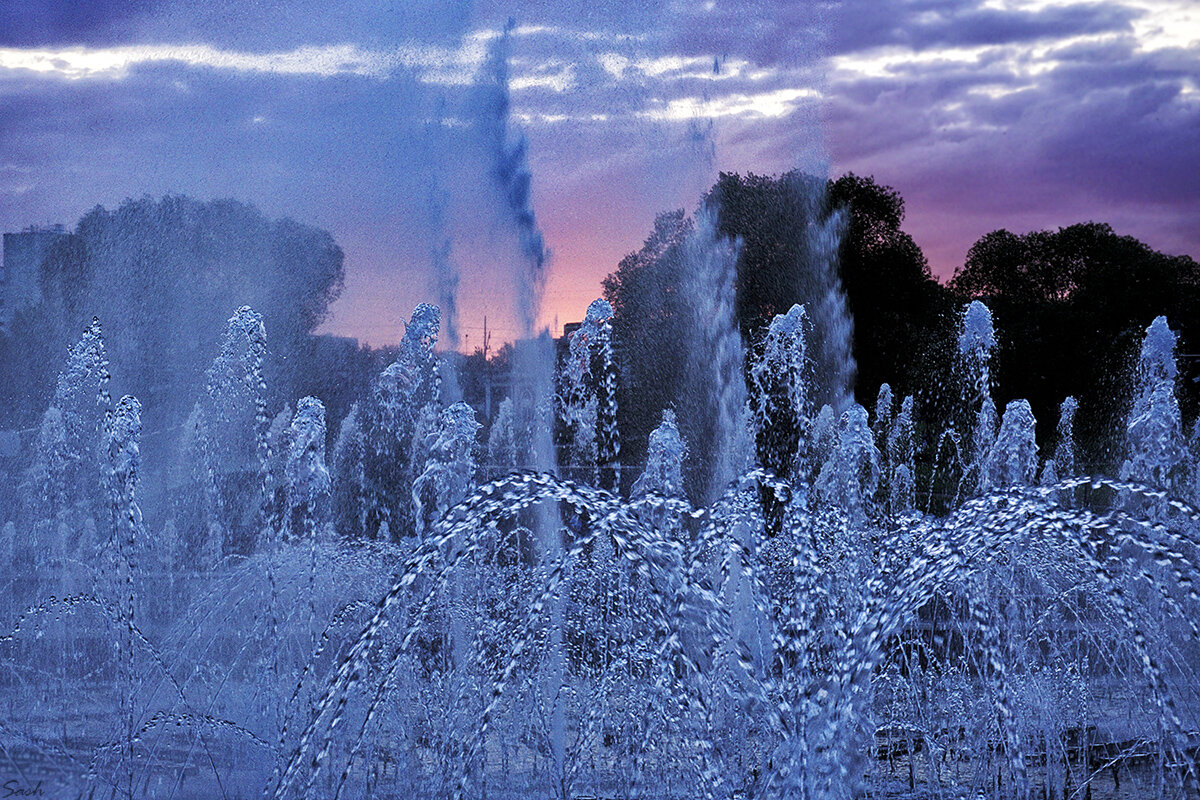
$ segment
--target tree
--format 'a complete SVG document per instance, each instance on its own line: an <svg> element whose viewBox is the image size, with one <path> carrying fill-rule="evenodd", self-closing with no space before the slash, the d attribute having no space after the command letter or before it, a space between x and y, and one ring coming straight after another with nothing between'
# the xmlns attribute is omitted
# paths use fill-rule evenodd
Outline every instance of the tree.
<svg viewBox="0 0 1200 800"><path fill-rule="evenodd" d="M831 182L796 171L775 177L723 173L701 202L716 208L718 234L741 241L737 265L736 304L739 326L750 351L758 352L770 320L800 303L813 312L822 299L823 288L814 259L820 256L811 240L837 212L845 215L837 255L847 306L854 320L852 348L858 362L857 399L867 405L885 380L901 395L915 393L937 371L936 344L952 339L954 304L950 294L932 278L920 247L900 228L904 215L903 200L895 190L851 173ZM679 298L685 264L683 244L695 227L682 210L660 215L642 249L626 257L604 283L604 294L614 308L614 335L621 372L620 405L621 436L628 463L641 463L648 435L663 410L677 402L682 379L686 311ZM818 387L813 399L819 405L823 399ZM681 431L689 423L681 416Z"/></svg>
<svg viewBox="0 0 1200 800"><path fill-rule="evenodd" d="M854 322L852 348L857 365L856 398L860 404L869 405L882 382L890 382L899 395L915 392L926 376L923 360L917 357L928 349L930 342L948 333L949 294L932 278L925 257L911 236L900 229L904 218L904 199L893 189L852 173L827 181L795 171L775 177L722 173L704 202L717 204L719 233L742 242L738 271L738 313L744 335L752 344L775 315L784 313L795 304L804 304L814 313L825 289L819 282L812 236L835 212L845 216L837 252L838 270L848 309Z"/></svg>
<svg viewBox="0 0 1200 800"><path fill-rule="evenodd" d="M604 279L602 292L613 308L612 324L615 355L619 372L617 409L623 461L628 464L644 464L649 433L661 418L663 410L674 404L678 387L682 385L685 365L683 336L686 329L687 312L680 297L685 261L684 245L694 226L683 210L660 214L656 219L653 230L640 250L623 258L615 271ZM625 477L636 476L636 470L626 470Z"/></svg>
<svg viewBox="0 0 1200 800"><path fill-rule="evenodd" d="M120 391L134 393L144 402L146 430L153 431L185 418L203 383L205 368L215 355L227 318L241 305L249 305L263 315L271 345L265 375L276 400L292 400L298 395L296 370L312 330L323 321L328 307L341 291L344 275L342 252L329 233L285 219L272 222L251 206L231 200L201 202L182 196L129 200L113 211L98 207L84 215L71 235L62 238L50 251L39 269L43 303L18 319L14 329L12 354L53 352L56 367L71 342L95 315L101 319L109 346L113 378ZM53 385L35 371L14 365L18 373L40 378L30 389L40 409Z"/></svg>
<svg viewBox="0 0 1200 800"><path fill-rule="evenodd" d="M1132 237L1117 235L1108 224L1089 222L1049 231L1015 234L1003 229L987 233L971 247L964 264L949 284L961 300L982 299L994 310L1000 342L995 373L998 401L1027 397L1040 424L1043 441L1051 436L1057 406L1067 395L1081 398L1077 427L1082 467L1116 472L1123 443L1111 437L1128 411L1130 366L1146 326L1161 313L1180 334L1180 352L1193 352L1200 343L1200 269L1191 257L1165 255ZM1194 408L1198 400L1194 382L1180 383L1185 407Z"/></svg>
<svg viewBox="0 0 1200 800"><path fill-rule="evenodd" d="M703 204L716 208L718 232L725 237L742 240L737 269L737 312L743 335L749 341L777 315L786 313L793 305L804 304L812 308L815 290L807 262L805 237L810 227L826 210L823 206L826 181L795 170L777 177L750 174L720 173L717 182L703 199Z"/></svg>
<svg viewBox="0 0 1200 800"><path fill-rule="evenodd" d="M849 173L828 184L827 208L844 208L847 218L839 249L839 265L843 288L854 323L854 353L857 364L856 398L861 405L869 405L882 383L889 383L899 397L923 390L937 369L932 359L938 344L952 337L954 303L948 292L932 277L925 256L911 236L900 229L905 215L904 202L897 190L876 183L874 179Z"/></svg>

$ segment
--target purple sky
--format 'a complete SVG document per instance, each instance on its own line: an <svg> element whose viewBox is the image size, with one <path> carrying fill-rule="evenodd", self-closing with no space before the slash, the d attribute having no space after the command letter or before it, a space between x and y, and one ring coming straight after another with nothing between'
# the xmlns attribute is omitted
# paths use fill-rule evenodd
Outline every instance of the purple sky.
<svg viewBox="0 0 1200 800"><path fill-rule="evenodd" d="M499 341L515 334L511 276L520 258L509 197L495 183L495 100L478 86L483 64L509 14L519 14L509 41L509 133L527 136L533 210L551 254L542 323L577 320L622 255L640 247L658 211L694 205L719 170L775 173L796 167L839 174L850 169L901 190L908 207L907 225L940 276L950 275L979 235L1002 226L1020 232L1098 219L1163 251L1200 256L1200 7L1192 0L1031 1L907 0L772 3L729 0L616 4L589 2L456 3L427 0L302 0L285 4L232 0L29 1L0 4L0 229L10 232L35 223L74 222L92 206L169 192L246 200L264 211L328 229L346 251L347 286L324 329L380 344L395 341L416 302L437 299L434 251L445 241L460 276L459 307L466 349L480 344L484 314Z"/></svg>

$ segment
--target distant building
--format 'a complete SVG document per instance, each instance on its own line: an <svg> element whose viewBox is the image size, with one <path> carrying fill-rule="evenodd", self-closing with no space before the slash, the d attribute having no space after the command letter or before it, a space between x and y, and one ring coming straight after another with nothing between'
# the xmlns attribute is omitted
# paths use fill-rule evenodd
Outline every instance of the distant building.
<svg viewBox="0 0 1200 800"><path fill-rule="evenodd" d="M562 335L554 340L556 357L556 362L560 364L569 352L571 336L582 327L583 321L577 322L569 322L563 325Z"/></svg>
<svg viewBox="0 0 1200 800"><path fill-rule="evenodd" d="M69 234L61 224L44 228L32 226L21 232L3 234L3 259L0 263L0 333L7 334L15 316L19 311L38 304L42 298L39 282L39 272L43 260L55 242Z"/></svg>

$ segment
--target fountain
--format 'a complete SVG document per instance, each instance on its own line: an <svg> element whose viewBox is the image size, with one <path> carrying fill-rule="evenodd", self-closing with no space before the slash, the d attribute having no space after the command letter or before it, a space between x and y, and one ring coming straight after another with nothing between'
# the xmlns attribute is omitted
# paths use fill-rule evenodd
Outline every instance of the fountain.
<svg viewBox="0 0 1200 800"><path fill-rule="evenodd" d="M650 436L645 465L622 463L612 305L597 299L560 360L535 320L548 257L532 210L525 144L508 133L507 34L493 40L481 93L496 186L520 248L512 276L523 339L515 349L513 387L487 425L457 395L452 364L437 351L443 315L429 303L416 306L394 359L342 420L311 396L274 409L264 370L269 331L249 306L234 311L184 430L168 486L143 487L141 403L131 396L112 404L101 323L92 323L72 350L24 463L21 503L0 512L5 598L0 604L0 775L65 796L120 798L631 798L1088 800L1197 797L1200 667L1200 427L1187 439L1176 394L1175 336L1161 316L1146 331L1118 476L1080 476L1074 443L1075 398L1064 399L1053 449L1038 440L1030 403L1014 399L998 414L990 372L996 340L991 311L978 300L964 308L958 340L962 385L955 419L926 419L914 399L881 386L873 412L853 402L850 327L835 262L843 216L836 212L805 233L813 303L779 313L749 350L739 329L734 294L739 245L718 235L714 208L704 208L682 243L686 381ZM457 339L456 276L437 207L435 258L451 343Z"/></svg>
<svg viewBox="0 0 1200 800"><path fill-rule="evenodd" d="M280 425L270 426L261 383L262 322L249 308L237 311L189 429L191 506L145 514L138 497L140 405L132 396L110 404L100 325L90 327L72 353L36 443L27 480L43 497L4 526L14 558L30 578L11 577L0 656L6 669L4 753L15 770L94 796L329 798L366 796L742 798L1188 796L1196 790L1199 514L1185 499L1194 468L1174 398L1174 336L1161 317L1148 328L1127 428L1128 457L1119 479L1075 476L1072 397L1064 401L1053 456L1041 470L1030 405L1014 400L997 422L986 365L994 339L986 306L966 310L960 343L969 382L963 414L971 423L970 497L940 516L917 511L916 407L882 389L873 415L860 406L814 411L806 309L778 316L749 371L746 432L757 462L697 504L684 491L688 446L670 409L651 436L648 461L626 498L602 470L616 462L608 304L594 303L562 367L560 406L582 466L567 477L511 469L532 455L534 438L505 401L485 446L472 408L438 399L437 309L418 306L397 358L344 423L327 466L324 406L306 397ZM717 430L735 417L717 403ZM547 524L560 544L545 548Z"/></svg>

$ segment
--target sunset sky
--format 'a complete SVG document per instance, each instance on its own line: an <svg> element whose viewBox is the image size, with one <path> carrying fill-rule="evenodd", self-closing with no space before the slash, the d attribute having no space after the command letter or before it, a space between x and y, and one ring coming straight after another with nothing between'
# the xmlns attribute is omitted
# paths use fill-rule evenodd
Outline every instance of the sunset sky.
<svg viewBox="0 0 1200 800"><path fill-rule="evenodd" d="M70 226L97 203L112 208L125 198L178 192L204 200L229 196L330 231L346 252L346 287L323 330L383 344L396 341L415 302L436 299L432 253L445 241L459 273L463 349L480 345L485 314L498 342L517 334L510 284L517 241L485 134L497 124L479 86L484 63L510 16L508 143L527 136L533 210L551 256L541 321L555 328L579 318L621 256L640 247L658 211L694 206L720 170L771 174L797 167L835 175L852 170L900 190L907 203L907 226L940 276L950 275L980 234L1001 227L1020 232L1097 219L1167 252L1200 256L1200 5L1194 0L845 0L841 2L495 2L170 0L0 0L0 231L59 221Z"/></svg>

